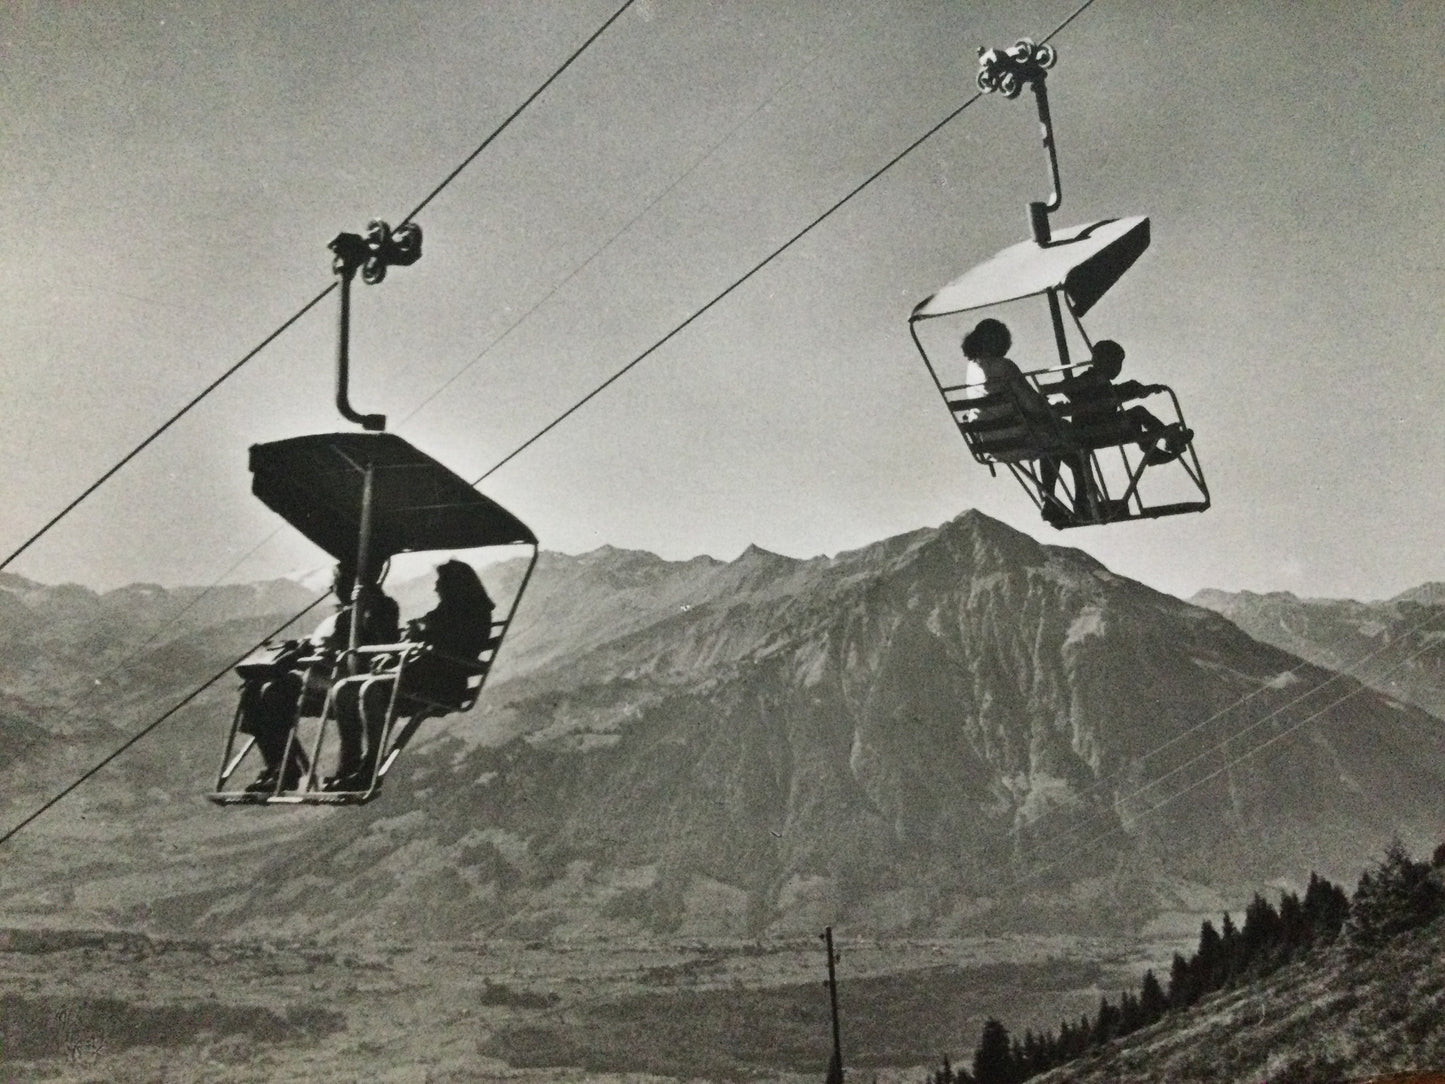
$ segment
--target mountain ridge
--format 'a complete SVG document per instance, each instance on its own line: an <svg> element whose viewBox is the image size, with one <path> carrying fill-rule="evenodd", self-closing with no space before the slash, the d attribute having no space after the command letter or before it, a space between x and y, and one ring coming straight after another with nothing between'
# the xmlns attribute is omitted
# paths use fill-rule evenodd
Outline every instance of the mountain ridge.
<svg viewBox="0 0 1445 1084"><path fill-rule="evenodd" d="M1432 801L1445 777L1445 751L1425 716L1248 636L1224 617L1119 576L1079 550L1045 545L974 511L953 520L829 557L790 558L753 547L729 563L705 557L677 562L606 546L579 556L544 554L479 709L426 727L372 806L279 818L270 810L210 813L192 823L159 807L136 806L127 787L173 789L168 772L211 772L235 694L217 688L184 709L168 746L140 752L107 794L134 861L167 832L191 870L168 892L164 870L149 879L153 920L212 933L380 934L402 912L429 936L487 930L527 937L617 932L747 936L818 928L927 932L1151 923L1203 893L1356 866L1396 830L1417 841L1438 831ZM138 719L165 680L175 688L263 622L261 617L207 627L205 648L188 640L129 687ZM230 826L245 827L258 843L223 872L201 858ZM89 894L134 895L134 882L96 868ZM486 572L498 598L522 573L515 564Z"/></svg>
<svg viewBox="0 0 1445 1084"><path fill-rule="evenodd" d="M1210 590L1197 593L1191 600L1226 617L1255 638L1292 653L1315 664L1339 670L1392 697L1399 698L1445 721L1445 656L1438 650L1445 641L1445 584L1429 582L1382 601L1360 602L1354 600L1302 599L1288 592L1253 593Z"/></svg>

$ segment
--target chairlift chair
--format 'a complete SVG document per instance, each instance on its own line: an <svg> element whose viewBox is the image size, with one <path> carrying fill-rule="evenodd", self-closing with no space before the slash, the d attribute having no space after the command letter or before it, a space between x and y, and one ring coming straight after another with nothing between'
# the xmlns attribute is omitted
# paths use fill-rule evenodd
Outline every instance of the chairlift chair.
<svg viewBox="0 0 1445 1084"><path fill-rule="evenodd" d="M1060 321L1066 311L1086 344L1090 341L1079 320L1139 258L1150 242L1147 216L1099 221L1052 232L1045 244L1033 239L1013 245L962 275L914 307L909 332L975 460L995 470L1002 464L1012 473L1041 511L1049 504L1044 464L1075 456L1085 464L1094 489L1087 503L1066 492L1077 512L1052 521L1061 528L1204 511L1209 507L1209 493L1192 441L1165 463L1130 440L1089 433L1070 425L1069 382L1088 362L1072 363L1061 324L1055 328L1061 364L1024 373L1029 382L1050 404L1055 417L1052 423L1027 416L1007 392L983 393L981 388L945 382L918 333L921 322L1037 297L1046 299L1051 318ZM1190 499L1162 501L1153 498L1150 483L1165 469L1186 481ZM1169 405L1156 411L1164 424L1186 428L1176 395L1167 387L1155 384L1153 394ZM1117 470L1102 459L1112 453L1118 463Z"/></svg>
<svg viewBox="0 0 1445 1084"><path fill-rule="evenodd" d="M257 748L254 736L240 737L245 704L240 702L233 717L211 801L221 804L360 804L374 797L382 779L425 719L468 710L479 696L535 567L539 551L537 539L525 524L436 460L385 429L385 415L358 412L349 399L351 286L358 273L367 285L382 283L389 267L414 265L422 254L422 228L409 220L394 229L375 218L362 234L341 233L329 243L339 296L335 402L340 415L364 431L309 435L251 446L252 493L333 558L357 571L351 600L353 617L366 590L377 587L376 571L398 554L521 546L530 548L527 565L504 620L494 620L476 658L443 658L434 646L421 643L362 644L359 620L350 620L348 647L334 656L289 654L281 667L276 656L286 645L269 645L236 666L244 684L304 667L305 683L289 723L281 769L271 789L232 785L237 772ZM329 734L336 728L341 692L362 692L377 684L391 687L377 749L367 751L371 770L365 786L341 791L326 789L319 771ZM424 660L450 670L456 695L447 697L402 687L407 672ZM301 740L300 720L314 715L320 719L309 743ZM300 766L299 780L288 786L293 755Z"/></svg>
<svg viewBox="0 0 1445 1084"><path fill-rule="evenodd" d="M328 554L359 569L377 567L397 554L523 546L530 550L527 566L506 617L494 622L479 658L445 660L465 676L465 691L451 700L428 699L401 689L407 669L436 650L418 642L360 645L353 621L353 644L335 658L302 659L300 664L318 667L328 691L319 709L303 695L288 737L288 759L293 744L300 747L303 776L297 786L283 790L284 771L273 790L257 792L233 782L243 765L254 760L255 738L240 732L241 704L233 718L212 800L219 804L351 804L369 801L423 720L470 709L481 691L531 575L539 552L536 538L524 523L437 461L393 433L349 432L302 436L254 446L249 450L254 494ZM379 750L368 785L358 791L325 791L319 770L335 728L340 689L360 691L376 682L390 687ZM298 724L307 713L320 717L310 741L304 741ZM265 662L244 661L236 667L244 680Z"/></svg>
<svg viewBox="0 0 1445 1084"><path fill-rule="evenodd" d="M1168 416L1157 419L1186 439L1167 459L1107 426L1075 426L1068 391L1087 361L1075 363L1070 359L1065 313L1086 345L1093 346L1080 320L1146 250L1150 239L1149 219L1142 216L1098 221L1055 230L1048 217L1061 207L1061 180L1046 87L1047 72L1058 59L1053 47L1023 39L1007 49L980 49L979 91L1017 98L1026 86L1035 98L1053 189L1048 200L1028 203L1031 238L1006 249L969 270L916 306L910 318L910 333L942 397L975 459L995 472L1003 464L1021 484L1042 513L1051 508L1059 465L1067 460L1079 465L1089 492L1064 494L1073 506L1066 514L1045 517L1061 528L1204 511L1210 504L1207 486L1176 396L1164 385L1152 385L1149 394L1167 396ZM1057 352L1057 365L1023 374L1051 408L1051 419L1029 417L1011 393L945 382L918 333L921 322L1031 298L1045 298ZM1169 473L1168 499L1157 498L1154 482L1163 470ZM1118 413L1123 407L1117 395L1112 405Z"/></svg>

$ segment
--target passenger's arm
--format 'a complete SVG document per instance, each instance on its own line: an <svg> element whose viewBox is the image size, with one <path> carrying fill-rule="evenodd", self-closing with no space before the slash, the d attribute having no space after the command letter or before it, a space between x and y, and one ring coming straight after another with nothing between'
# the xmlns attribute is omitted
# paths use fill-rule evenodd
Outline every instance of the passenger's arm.
<svg viewBox="0 0 1445 1084"><path fill-rule="evenodd" d="M1164 385L1145 385L1133 380L1118 383L1114 385L1115 391L1121 401L1141 398L1165 390Z"/></svg>

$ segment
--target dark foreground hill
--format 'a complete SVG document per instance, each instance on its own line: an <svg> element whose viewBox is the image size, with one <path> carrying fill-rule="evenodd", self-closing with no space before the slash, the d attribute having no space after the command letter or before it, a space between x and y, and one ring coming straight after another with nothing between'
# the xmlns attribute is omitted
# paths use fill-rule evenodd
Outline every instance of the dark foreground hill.
<svg viewBox="0 0 1445 1084"><path fill-rule="evenodd" d="M1033 1078L1034 1084L1101 1084L1122 1081L1168 1081L1172 1084L1341 1084L1408 1070L1445 1069L1445 919L1401 935L1379 950L1360 953L1344 943L1287 967L1267 979L1213 996L1187 1012L1171 1014L1155 1025L1055 1071Z"/></svg>
<svg viewBox="0 0 1445 1084"><path fill-rule="evenodd" d="M219 688L182 711L162 741L141 746L42 831L4 903L216 933L321 935L406 929L415 936L663 934L754 937L822 928L952 934L998 928L1127 929L1272 879L1352 871L1396 834L1417 849L1438 834L1445 742L1437 719L1249 637L1221 617L1113 574L1080 551L1047 546L972 511L951 522L830 558L798 560L752 548L734 561L674 561L608 548L575 557L547 554L479 709L428 729L370 807L337 811L215 810L202 800L233 695ZM106 730L39 719L49 733L71 732L62 755L29 759L23 781L66 778L93 737L97 749L183 693L265 623L260 616L212 625L145 650L107 703ZM56 662L4 656L6 686L39 703L70 678Z"/></svg>

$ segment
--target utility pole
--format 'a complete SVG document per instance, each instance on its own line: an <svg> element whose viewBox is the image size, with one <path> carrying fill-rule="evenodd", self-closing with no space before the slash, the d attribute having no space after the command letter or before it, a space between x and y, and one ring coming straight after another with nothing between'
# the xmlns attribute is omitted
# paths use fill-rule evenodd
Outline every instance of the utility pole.
<svg viewBox="0 0 1445 1084"><path fill-rule="evenodd" d="M833 1051L825 1084L843 1084L844 1080L841 1051L840 1029L835 966L836 959L830 925L821 936L825 941L827 954L828 982L830 1001Z"/></svg>

